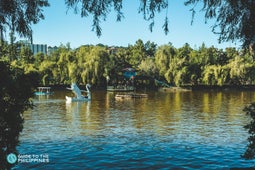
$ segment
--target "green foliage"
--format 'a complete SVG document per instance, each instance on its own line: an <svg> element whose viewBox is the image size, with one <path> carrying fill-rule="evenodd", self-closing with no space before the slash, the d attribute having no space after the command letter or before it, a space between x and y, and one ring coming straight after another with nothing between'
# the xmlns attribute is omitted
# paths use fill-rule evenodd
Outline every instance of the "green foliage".
<svg viewBox="0 0 255 170"><path fill-rule="evenodd" d="M112 10L116 11L117 15L116 21L121 21L121 20L124 16L122 12L122 0L86 0L88 1L80 0L65 0L66 4L68 8L73 8L76 15L79 11L81 16L82 17L86 17L90 15L92 15L93 19L92 30L96 32L97 36L101 36L102 32L101 25L100 27L100 22L106 20L107 16ZM140 6L138 12L142 14L145 20L150 21L149 28L152 31L154 23L155 13L159 13L163 10L167 9L168 5L168 1L166 0L142 0L144 1L140 1ZM168 19L166 15L165 20L163 27L165 33L168 33Z"/></svg>
<svg viewBox="0 0 255 170"><path fill-rule="evenodd" d="M209 66L205 66L203 73L203 79L202 79L205 84L210 85L223 85L225 79L224 75L225 77L222 67L219 65L207 65Z"/></svg>
<svg viewBox="0 0 255 170"><path fill-rule="evenodd" d="M157 71L157 69L155 63L154 58L147 58L144 60L142 60L141 64L138 66L139 70L141 73L142 74L148 76L156 75Z"/></svg>
<svg viewBox="0 0 255 170"><path fill-rule="evenodd" d="M0 169L8 169L12 166L6 162L6 155L10 153L16 153L16 147L19 141L18 140L19 135L23 128L23 120L22 113L33 106L32 103L31 98L33 95L34 89L37 85L38 80L37 79L38 75L34 73L26 74L25 75L23 70L11 67L8 63L0 61L0 106L1 104L0 111L0 160L1 164L0 165Z"/></svg>
<svg viewBox="0 0 255 170"><path fill-rule="evenodd" d="M53 75L52 70L54 70L55 66L55 63L51 61L45 60L42 62L41 63L39 67L39 71L41 75L42 79L42 84L45 85L53 84L53 82L51 80L53 79Z"/></svg>
<svg viewBox="0 0 255 170"><path fill-rule="evenodd" d="M191 6L192 16L192 24L196 11L204 12L205 16L205 23L210 19L215 19L215 23L212 28L212 30L215 34L219 35L219 42L234 41L239 41L243 43L243 47L251 47L254 53L255 45L255 13L254 11L255 5L254 1L250 0L243 1L239 0L185 0L184 3L187 6ZM92 30L95 31L98 36L101 36L102 30L100 26L100 22L106 20L109 13L113 10L117 13L117 21L121 21L124 16L122 12L122 8L123 2L122 0L97 0L99 1L91 0L86 1L82 0L65 0L66 4L68 8L73 8L75 13L80 13L81 17L86 17L92 15L93 19ZM168 8L169 4L167 0L141 0L138 12L142 14L145 21L150 21L149 28L152 32L155 21L154 21L156 14L166 10L166 14L163 26L163 29L167 35L169 30L168 27ZM200 10L196 8L202 6Z"/></svg>
<svg viewBox="0 0 255 170"><path fill-rule="evenodd" d="M34 63L34 58L33 54L31 50L28 46L22 46L19 54L20 60L27 64L30 63Z"/></svg>
<svg viewBox="0 0 255 170"><path fill-rule="evenodd" d="M81 82L85 84L87 83L98 84L98 85L102 83L105 79L105 77L107 73L110 68L106 68L110 66L108 63L109 59L109 54L105 47L97 46L93 46L95 47L80 47L76 52L77 57L78 61L78 66L76 72L80 73L79 78Z"/></svg>
<svg viewBox="0 0 255 170"><path fill-rule="evenodd" d="M162 45L164 46L160 46L157 50L155 56L155 63L159 71L159 76L164 76L168 69L169 69L169 65L171 61L174 57L176 54L177 53L175 48L173 46L169 45Z"/></svg>
<svg viewBox="0 0 255 170"><path fill-rule="evenodd" d="M134 68L138 68L139 64L141 64L142 61L149 57L153 57L155 55L156 49L156 44L152 43L149 41L148 41L144 44L142 40L140 39L136 41L135 45L129 45L128 49L127 47L128 55L128 63L134 67Z"/></svg>
<svg viewBox="0 0 255 170"><path fill-rule="evenodd" d="M217 19L215 23L212 30L213 32L219 35L219 42L229 41L233 41L237 40L242 42L244 47L248 47L250 44L254 44L255 38L255 10L254 12L255 5L254 1L230 0L187 0L184 5L193 5L191 10L193 17L196 11L196 7L198 3L202 3L202 9L197 9L204 11L206 20L214 18Z"/></svg>
<svg viewBox="0 0 255 170"><path fill-rule="evenodd" d="M62 45L48 56L44 54L40 53L33 55L27 47L22 47L14 60L10 61L7 55L1 58L1 60L9 61L13 67L23 69L26 73L37 72L40 76L41 85L51 85L56 84L60 85L67 84L74 82L85 84L90 83L96 86L102 86L106 85L106 77L115 78L122 74L123 68L129 67L134 68L138 71L138 75L151 77L177 86L190 85L216 85L220 86L225 85L251 85L255 83L255 62L252 54L248 51L243 50L239 51L234 48L218 49L214 47L206 47L204 43L197 49L193 49L186 43L180 48L175 48L172 44L168 44L157 47L157 45L149 41L145 43L141 40L137 40L135 44L127 47L108 47L103 45L93 46L92 45L82 46L76 49L72 49L67 45ZM9 45L5 44L3 49L9 49Z"/></svg>
<svg viewBox="0 0 255 170"><path fill-rule="evenodd" d="M192 18L194 18L196 11L203 11L205 14L206 23L208 19L215 19L215 23L212 30L215 33L219 35L219 42L230 41L238 41L242 42L244 47L251 47L254 51L255 37L255 11L254 13L255 4L253 1L215 0L185 0L184 3L187 6L191 6ZM42 8L49 6L48 0L25 0L21 1L15 0L10 1L8 0L2 0L0 4L0 32L1 40L3 40L3 31L10 30L12 35L17 32L21 36L30 38L32 42L32 33L31 24L36 24L42 19L44 19L43 10ZM86 0L88 1L80 0L64 0L68 9L72 8L76 14L79 13L81 17L87 17L91 15L93 19L92 30L95 31L98 36L101 36L102 32L100 25L101 21L105 21L112 10L116 12L116 20L119 21L124 17L122 10L123 4L123 0ZM150 21L149 28L152 32L155 21L156 14L165 11L166 15L164 20L163 29L167 35L168 31L168 7L169 5L168 0L141 0L137 13L141 13L145 21ZM196 9L198 4L202 4L202 9Z"/></svg>
<svg viewBox="0 0 255 170"><path fill-rule="evenodd" d="M255 103L251 103L250 105L245 107L244 112L245 110L246 114L250 116L252 120L251 119L250 123L243 127L248 130L248 132L250 135L248 139L249 144L248 142L247 148L245 152L242 156L243 158L248 159L254 159L255 155Z"/></svg>
<svg viewBox="0 0 255 170"><path fill-rule="evenodd" d="M2 41L4 40L3 33L5 31L10 30L12 35L15 32L19 34L22 37L27 37L31 39L32 42L32 31L31 24L35 24L39 22L42 19L44 19L44 16L42 12L42 8L45 7L49 6L49 4L47 0L21 0L23 1L15 0L2 0L0 3L0 40ZM13 42L12 39L11 42Z"/></svg>

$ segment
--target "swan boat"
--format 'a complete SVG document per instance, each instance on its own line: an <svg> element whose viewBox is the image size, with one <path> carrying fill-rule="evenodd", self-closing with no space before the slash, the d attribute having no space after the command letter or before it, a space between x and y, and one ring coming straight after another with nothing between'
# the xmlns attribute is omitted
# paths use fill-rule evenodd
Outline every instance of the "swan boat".
<svg viewBox="0 0 255 170"><path fill-rule="evenodd" d="M77 87L76 83L72 83L71 86L71 88L67 88L68 90L72 90L72 91L75 95L75 97L72 97L66 96L66 101L67 103L76 102L83 102L90 101L91 99L91 94L90 89L91 85L90 84L86 84L86 91L84 90L80 90L78 86ZM82 95L82 92L86 92L87 94L87 96Z"/></svg>

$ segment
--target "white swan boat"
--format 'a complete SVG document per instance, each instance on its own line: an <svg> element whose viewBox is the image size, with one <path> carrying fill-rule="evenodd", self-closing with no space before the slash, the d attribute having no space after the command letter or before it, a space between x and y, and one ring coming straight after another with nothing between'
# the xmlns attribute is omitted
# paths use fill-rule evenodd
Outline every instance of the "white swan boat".
<svg viewBox="0 0 255 170"><path fill-rule="evenodd" d="M67 88L68 90L72 90L72 91L75 95L75 97L72 97L66 96L66 101L67 103L76 102L83 102L90 101L91 99L90 84L86 84L86 91L84 90L80 90L76 84L77 83L72 83L71 86L71 88ZM87 96L83 96L81 92L86 92L87 94Z"/></svg>

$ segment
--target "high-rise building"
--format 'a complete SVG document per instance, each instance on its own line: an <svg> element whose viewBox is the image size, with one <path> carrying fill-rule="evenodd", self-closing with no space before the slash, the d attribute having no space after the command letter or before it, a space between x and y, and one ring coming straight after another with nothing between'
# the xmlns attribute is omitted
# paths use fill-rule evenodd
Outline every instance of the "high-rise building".
<svg viewBox="0 0 255 170"><path fill-rule="evenodd" d="M34 55L41 52L41 53L46 54L47 54L48 50L47 49L47 45L45 44L31 44L29 41L25 40L21 40L20 43L25 45L25 46L29 47Z"/></svg>
<svg viewBox="0 0 255 170"><path fill-rule="evenodd" d="M40 52L46 54L47 54L47 45L45 44L30 44L30 48L34 55Z"/></svg>

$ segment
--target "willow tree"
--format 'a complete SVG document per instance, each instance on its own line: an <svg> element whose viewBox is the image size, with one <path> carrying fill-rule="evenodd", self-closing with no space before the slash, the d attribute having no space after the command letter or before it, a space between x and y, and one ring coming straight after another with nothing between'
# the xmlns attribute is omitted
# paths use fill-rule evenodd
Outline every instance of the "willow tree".
<svg viewBox="0 0 255 170"><path fill-rule="evenodd" d="M221 86L227 83L228 81L229 76L229 72L230 68L228 66L224 65L225 66L217 65L206 65L204 69L202 75L202 80L204 84L209 85L217 85Z"/></svg>
<svg viewBox="0 0 255 170"><path fill-rule="evenodd" d="M0 0L0 34L1 42L5 39L3 38L4 32L9 30L12 33L18 33L21 37L25 37L30 39L32 42L32 27L31 29L32 24L36 24L42 19L44 19L43 10L42 8L45 7L49 6L49 4L47 0L21 0L23 1L17 0Z"/></svg>
<svg viewBox="0 0 255 170"><path fill-rule="evenodd" d="M71 83L69 79L69 70L67 65L69 64L72 59L70 58L73 58L73 52L66 47L65 46L61 46L53 55L57 55L56 60L55 58L56 63L56 67L54 69L54 77L57 82L61 84L67 84Z"/></svg>
<svg viewBox="0 0 255 170"><path fill-rule="evenodd" d="M188 83L188 77L190 77L189 74L187 62L185 57L183 58L179 58L178 56L174 56L171 60L169 64L169 67L165 74L164 73L165 79L169 82L167 83L173 84L177 86L183 85L187 83Z"/></svg>
<svg viewBox="0 0 255 170"><path fill-rule="evenodd" d="M92 31L93 29L99 37L102 33L102 29L100 25L100 23L103 19L104 22L107 18L107 16L111 11L112 10L116 11L116 19L117 21L121 21L124 16L122 9L123 5L122 4L122 0L86 0L88 1L80 0L65 0L66 4L68 8L73 8L76 14L80 13L81 17L86 17L90 15L93 17ZM139 13L142 14L144 19L149 22L149 28L152 32L155 21L155 18L156 14L161 12L162 11L166 11L165 22L164 20L163 28L165 33L168 33L168 21L167 12L168 4L168 0L140 0L140 4L138 10Z"/></svg>
<svg viewBox="0 0 255 170"><path fill-rule="evenodd" d="M194 17L199 5L197 4L202 4L202 9L205 13L206 21L210 19L216 19L212 32L219 34L219 42L230 41L238 41L242 42L244 47L250 47L254 48L255 36L255 11L253 10L255 7L255 1L251 0L243 1L245 0L186 0L184 5L191 6L192 16ZM32 33L31 24L36 24L42 19L44 19L42 8L50 5L47 0L25 0L21 1L15 0L0 0L0 24L1 40L3 37L3 31L9 29L20 34L21 36L28 37L32 40ZM81 15L81 17L85 17L92 16L93 18L92 30L99 36L102 34L102 29L100 26L101 21L105 21L108 15L113 9L116 13L116 20L121 21L124 16L122 11L123 5L123 0L65 0L66 6L69 8L74 9L74 12ZM166 13L163 28L166 34L168 31L168 0L140 0L139 2L138 13L142 15L145 20L149 22L149 28L152 32L156 14L163 11Z"/></svg>
<svg viewBox="0 0 255 170"><path fill-rule="evenodd" d="M245 74L246 70L245 72L246 67L245 64L244 59L239 57L238 55L237 57L236 57L230 61L229 66L230 70L230 74L231 82L235 84L243 84L245 79Z"/></svg>
<svg viewBox="0 0 255 170"><path fill-rule="evenodd" d="M81 78L83 83L90 83L99 85L104 82L106 74L107 76L105 66L108 65L109 58L109 54L105 47L96 46L88 49L89 51L85 53L84 58L83 60L86 62L79 64L81 68L80 67L81 73Z"/></svg>
<svg viewBox="0 0 255 170"><path fill-rule="evenodd" d="M243 47L252 47L254 51L255 35L255 1L253 0L187 0L184 5L189 5L193 7L191 9L193 17L194 17L197 10L201 10L205 12L206 21L210 19L217 19L213 26L212 29L213 32L219 35L219 42L238 41L242 42ZM203 4L202 9L197 9L199 3Z"/></svg>
<svg viewBox="0 0 255 170"><path fill-rule="evenodd" d="M39 67L39 71L41 75L42 82L40 82L44 85L50 85L48 84L53 83L52 81L54 77L53 74L52 69L53 71L55 67L56 69L56 64L53 62L48 60L44 60L40 65Z"/></svg>
<svg viewBox="0 0 255 170"><path fill-rule="evenodd" d="M185 5L191 7L192 15L194 19L196 11L203 11L205 15L206 22L211 19L217 19L212 28L213 32L219 35L219 42L234 41L240 41L243 45L243 47L249 47L255 49L255 9L255 1L251 0L185 0ZM100 36L102 32L102 30L100 26L100 22L106 20L108 15L112 10L116 11L116 20L119 21L124 17L122 10L123 4L123 0L90 0L86 1L82 0L65 0L66 4L68 8L73 8L75 13L80 13L81 17L86 17L90 15L94 18L93 19L92 30L96 31L97 35ZM154 22L156 14L162 12L162 11L166 12L165 19L163 26L165 33L168 33L169 29L168 28L168 0L139 0L140 4L138 8L138 13L142 15L144 19L150 22L149 27L151 31L153 30ZM197 9L201 6L202 4L202 9Z"/></svg>
<svg viewBox="0 0 255 170"><path fill-rule="evenodd" d="M159 76L163 76L164 78L165 74L169 68L170 63L171 61L177 53L177 50L171 45L162 45L164 46L160 46L157 50L155 56L155 63L157 68L159 72Z"/></svg>
<svg viewBox="0 0 255 170"><path fill-rule="evenodd" d="M155 63L155 59L153 58L145 58L147 59L142 60L138 67L139 71L141 71L143 75L149 76L156 75L157 71L156 65Z"/></svg>

